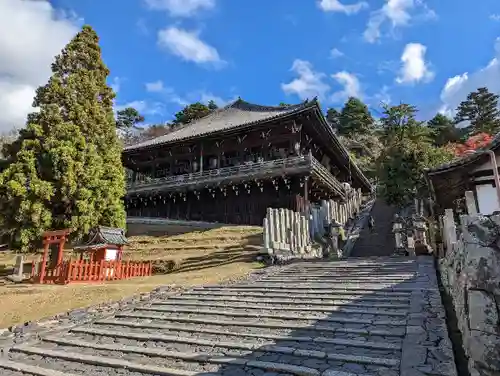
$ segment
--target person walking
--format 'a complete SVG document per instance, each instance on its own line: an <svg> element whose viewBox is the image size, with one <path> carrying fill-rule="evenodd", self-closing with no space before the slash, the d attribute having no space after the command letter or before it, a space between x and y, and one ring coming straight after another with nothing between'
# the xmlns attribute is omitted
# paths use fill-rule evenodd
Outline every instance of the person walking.
<svg viewBox="0 0 500 376"><path fill-rule="evenodd" d="M370 215L368 221L368 225L370 232L373 232L375 224L374 219L372 215Z"/></svg>

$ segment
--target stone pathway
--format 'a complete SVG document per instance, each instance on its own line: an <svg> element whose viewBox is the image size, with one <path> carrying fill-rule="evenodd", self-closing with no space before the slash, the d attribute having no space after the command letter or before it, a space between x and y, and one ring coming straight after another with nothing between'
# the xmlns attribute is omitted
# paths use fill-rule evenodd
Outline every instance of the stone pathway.
<svg viewBox="0 0 500 376"><path fill-rule="evenodd" d="M117 312L114 316L64 331L46 333L39 339L16 344L0 357L0 375L5 376L35 375L40 376L131 376L154 375L183 376L279 376L347 376L364 375L385 376L456 375L454 361L431 259L372 258L333 262L296 263L266 274L256 280L251 279L227 286L207 286L190 290L168 298L142 302L132 309Z"/></svg>

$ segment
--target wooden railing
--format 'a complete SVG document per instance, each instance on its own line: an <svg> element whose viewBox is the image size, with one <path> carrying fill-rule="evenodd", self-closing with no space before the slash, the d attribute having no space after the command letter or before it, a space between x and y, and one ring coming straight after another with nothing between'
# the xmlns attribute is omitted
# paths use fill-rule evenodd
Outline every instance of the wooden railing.
<svg viewBox="0 0 500 376"><path fill-rule="evenodd" d="M97 282L126 279L134 277L152 276L152 264L148 261L144 262L120 261L108 261L92 262L84 260L74 260L65 261L53 268L47 268L43 283L65 284L75 282ZM36 262L33 262L32 269L32 278L34 282L40 282L36 270ZM42 270L39 265L38 270Z"/></svg>
<svg viewBox="0 0 500 376"><path fill-rule="evenodd" d="M289 173L312 172L332 188L340 195L344 195L345 191L341 183L324 167L313 156L306 155L269 161L245 163L239 166L234 166L180 175L146 179L142 181L128 182L127 189L129 193L133 193L161 188L175 188L189 185L191 187L198 185L202 185L219 183L227 179L233 181L240 179L243 180L250 178L258 178L281 175L284 173Z"/></svg>

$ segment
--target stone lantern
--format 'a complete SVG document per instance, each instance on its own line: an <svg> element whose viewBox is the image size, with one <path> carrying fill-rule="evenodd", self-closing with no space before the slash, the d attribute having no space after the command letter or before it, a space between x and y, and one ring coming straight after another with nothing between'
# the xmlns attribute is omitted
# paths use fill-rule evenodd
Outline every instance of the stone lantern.
<svg viewBox="0 0 500 376"><path fill-rule="evenodd" d="M412 219L413 224L413 228L415 239L419 241L423 244L427 244L427 238L426 234L427 228L427 224L426 220L423 216L419 215L415 215Z"/></svg>
<svg viewBox="0 0 500 376"><path fill-rule="evenodd" d="M404 242L403 237L406 236L405 222L403 218L396 214L394 218L393 227L393 232L395 236L395 242L396 248L395 253L398 254L406 254L406 249Z"/></svg>

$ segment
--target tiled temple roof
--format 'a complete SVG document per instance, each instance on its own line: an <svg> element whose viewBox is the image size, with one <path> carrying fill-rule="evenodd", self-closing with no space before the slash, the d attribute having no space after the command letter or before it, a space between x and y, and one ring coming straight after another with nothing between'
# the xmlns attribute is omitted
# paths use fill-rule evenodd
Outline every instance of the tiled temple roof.
<svg viewBox="0 0 500 376"><path fill-rule="evenodd" d="M123 151L127 151L145 148L150 146L188 139L217 132L260 123L276 119L299 112L317 103L316 100L308 101L295 105L285 106L265 106L252 104L239 99L234 102L220 109L218 109L206 116L169 133L147 141L125 147Z"/></svg>
<svg viewBox="0 0 500 376"><path fill-rule="evenodd" d="M84 244L73 248L78 250L87 249L91 249L103 247L107 245L116 245L116 246L129 244L125 236L124 229L101 226L97 226L90 231L88 238L89 240Z"/></svg>

